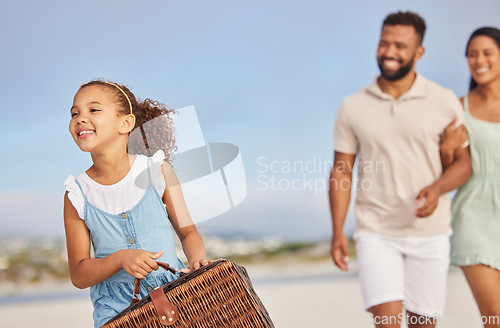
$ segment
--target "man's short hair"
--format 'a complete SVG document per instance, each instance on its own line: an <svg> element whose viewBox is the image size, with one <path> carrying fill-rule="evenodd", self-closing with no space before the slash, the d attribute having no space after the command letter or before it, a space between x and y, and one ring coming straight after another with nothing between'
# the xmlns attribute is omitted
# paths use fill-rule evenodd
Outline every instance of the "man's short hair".
<svg viewBox="0 0 500 328"><path fill-rule="evenodd" d="M416 32L419 37L419 44L422 45L423 40L426 28L426 24L424 19L416 13L409 11L403 12L399 11L399 12L389 14L383 22L382 29L386 26L403 25L409 26L413 26Z"/></svg>

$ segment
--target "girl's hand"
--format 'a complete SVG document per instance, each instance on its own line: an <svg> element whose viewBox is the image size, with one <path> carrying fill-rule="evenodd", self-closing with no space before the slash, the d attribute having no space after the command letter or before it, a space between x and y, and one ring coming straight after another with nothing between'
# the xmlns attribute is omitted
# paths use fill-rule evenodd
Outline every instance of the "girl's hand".
<svg viewBox="0 0 500 328"><path fill-rule="evenodd" d="M128 273L138 279L143 279L151 272L158 269L158 265L155 261L163 255L164 251L162 250L155 253L139 249L127 249L117 252L121 254L119 254L119 262L121 267Z"/></svg>
<svg viewBox="0 0 500 328"><path fill-rule="evenodd" d="M198 259L200 260L196 260L190 261L189 266L188 268L183 269L179 270L183 273L188 273L201 267L206 265L210 263L210 261L208 261L205 259Z"/></svg>

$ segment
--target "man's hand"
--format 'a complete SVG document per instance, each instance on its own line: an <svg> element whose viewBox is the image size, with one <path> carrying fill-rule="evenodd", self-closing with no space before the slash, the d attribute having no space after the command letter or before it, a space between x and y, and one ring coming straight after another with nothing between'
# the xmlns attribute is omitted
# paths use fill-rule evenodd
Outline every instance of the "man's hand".
<svg viewBox="0 0 500 328"><path fill-rule="evenodd" d="M415 205L419 207L415 211L415 216L419 218L424 218L429 216L433 213L436 208L438 204L438 200L441 194L442 194L441 189L437 183L435 183L421 190L415 201Z"/></svg>
<svg viewBox="0 0 500 328"><path fill-rule="evenodd" d="M335 234L332 239L331 251L331 255L335 264L343 271L348 271L348 264L349 260L348 251L348 240L344 234L340 233L341 234Z"/></svg>

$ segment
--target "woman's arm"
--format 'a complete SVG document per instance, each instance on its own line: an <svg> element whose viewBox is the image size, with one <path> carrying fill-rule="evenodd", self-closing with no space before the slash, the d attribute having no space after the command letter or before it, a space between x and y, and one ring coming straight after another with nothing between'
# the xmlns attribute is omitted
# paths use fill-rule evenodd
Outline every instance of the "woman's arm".
<svg viewBox="0 0 500 328"><path fill-rule="evenodd" d="M416 217L424 218L427 217L433 213L437 206L440 195L444 194L461 186L468 180L472 172L471 165L471 160L469 151L469 147L464 148L460 147L455 151L454 160L444 171L442 175L432 184L421 190L415 201L415 205L419 204L425 199L424 203L415 210Z"/></svg>
<svg viewBox="0 0 500 328"><path fill-rule="evenodd" d="M468 140L468 137L466 129L463 124L456 128L455 129L456 122L455 118L445 129L441 138L440 153L443 171L445 171L454 161L457 156L455 152ZM464 98L460 98L460 102L464 109Z"/></svg>
<svg viewBox="0 0 500 328"><path fill-rule="evenodd" d="M162 166L162 172L166 183L166 187L163 195L163 199L170 221L180 240L185 254L189 263L189 269L196 269L203 265L209 264L207 263L204 244L202 238L193 222L186 205L178 179L172 167L169 163L165 162Z"/></svg>
<svg viewBox="0 0 500 328"><path fill-rule="evenodd" d="M142 279L150 272L159 268L154 260L158 258L163 254L163 250L153 253L138 249L127 249L116 252L104 258L96 259L91 258L90 253L91 242L90 241L90 233L83 220L79 217L77 212L68 197L67 191L64 198L64 221L66 236L68 259L70 277L72 282L75 287L83 289L97 284L108 278L123 268L134 277Z"/></svg>
<svg viewBox="0 0 500 328"><path fill-rule="evenodd" d="M457 153L463 146L468 139L467 131L463 124L458 127L455 127L456 119L447 126L443 132L442 139L440 147L440 154L442 165L443 171L447 169L455 160Z"/></svg>

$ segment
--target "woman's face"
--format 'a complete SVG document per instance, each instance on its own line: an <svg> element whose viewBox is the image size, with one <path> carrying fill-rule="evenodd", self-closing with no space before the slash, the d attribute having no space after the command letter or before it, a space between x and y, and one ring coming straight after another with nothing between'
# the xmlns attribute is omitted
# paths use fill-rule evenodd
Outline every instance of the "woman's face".
<svg viewBox="0 0 500 328"><path fill-rule="evenodd" d="M487 36L475 36L470 42L467 51L467 57L471 75L478 85L483 85L488 84L494 81L500 81L500 49L495 41L491 38Z"/></svg>

